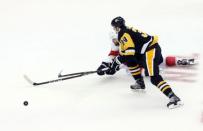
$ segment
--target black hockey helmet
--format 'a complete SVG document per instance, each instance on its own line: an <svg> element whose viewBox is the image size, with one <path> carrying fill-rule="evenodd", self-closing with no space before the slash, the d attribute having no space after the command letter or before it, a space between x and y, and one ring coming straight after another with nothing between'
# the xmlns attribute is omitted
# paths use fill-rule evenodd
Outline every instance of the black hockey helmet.
<svg viewBox="0 0 203 131"><path fill-rule="evenodd" d="M119 16L115 18L111 21L111 25L114 27L119 27L120 28L125 26L125 22L124 18L123 18L120 16Z"/></svg>

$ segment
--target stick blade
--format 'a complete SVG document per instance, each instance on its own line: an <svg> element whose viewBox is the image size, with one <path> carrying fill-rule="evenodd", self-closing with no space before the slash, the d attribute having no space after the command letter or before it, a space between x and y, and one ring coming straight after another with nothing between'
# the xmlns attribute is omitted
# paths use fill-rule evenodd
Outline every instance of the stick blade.
<svg viewBox="0 0 203 131"><path fill-rule="evenodd" d="M35 84L27 75L23 75L24 79L29 83L32 85L36 85Z"/></svg>
<svg viewBox="0 0 203 131"><path fill-rule="evenodd" d="M62 69L58 74L58 78L63 76L60 74L64 71Z"/></svg>

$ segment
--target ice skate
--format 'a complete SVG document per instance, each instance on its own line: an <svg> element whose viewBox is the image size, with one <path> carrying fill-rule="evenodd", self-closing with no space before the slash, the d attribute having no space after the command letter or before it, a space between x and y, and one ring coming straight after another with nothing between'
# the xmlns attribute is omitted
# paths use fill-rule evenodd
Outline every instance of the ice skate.
<svg viewBox="0 0 203 131"><path fill-rule="evenodd" d="M144 94L145 90L145 85L143 79L138 79L135 84L131 85L130 87L132 91L137 92L143 92Z"/></svg>
<svg viewBox="0 0 203 131"><path fill-rule="evenodd" d="M175 94L175 96L171 97L169 103L167 105L168 108L171 109L177 108L181 106L183 106L183 104L179 97L178 98Z"/></svg>

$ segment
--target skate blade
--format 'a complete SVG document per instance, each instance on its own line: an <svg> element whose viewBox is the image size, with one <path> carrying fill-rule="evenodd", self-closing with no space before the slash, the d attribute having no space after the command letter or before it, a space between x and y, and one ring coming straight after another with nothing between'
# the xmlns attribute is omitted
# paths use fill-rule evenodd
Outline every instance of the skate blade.
<svg viewBox="0 0 203 131"><path fill-rule="evenodd" d="M144 89L131 89L132 92L141 93L146 93L146 90Z"/></svg>
<svg viewBox="0 0 203 131"><path fill-rule="evenodd" d="M172 105L168 106L169 109L173 109L178 108L183 106L184 104L184 103L180 101L176 104L178 105Z"/></svg>

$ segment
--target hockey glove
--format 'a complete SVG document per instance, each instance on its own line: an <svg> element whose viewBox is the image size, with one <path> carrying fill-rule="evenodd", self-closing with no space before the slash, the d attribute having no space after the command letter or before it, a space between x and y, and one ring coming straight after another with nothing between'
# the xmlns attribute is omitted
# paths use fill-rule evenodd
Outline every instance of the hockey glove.
<svg viewBox="0 0 203 131"><path fill-rule="evenodd" d="M107 70L111 68L110 67L111 63L106 62L102 62L100 66L98 67L97 72L98 75L104 75Z"/></svg>
<svg viewBox="0 0 203 131"><path fill-rule="evenodd" d="M120 71L120 66L121 62L119 60L119 56L117 56L113 61L110 68L106 71L106 74L109 75L114 75L119 69Z"/></svg>

